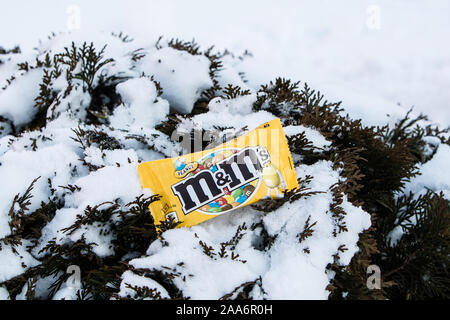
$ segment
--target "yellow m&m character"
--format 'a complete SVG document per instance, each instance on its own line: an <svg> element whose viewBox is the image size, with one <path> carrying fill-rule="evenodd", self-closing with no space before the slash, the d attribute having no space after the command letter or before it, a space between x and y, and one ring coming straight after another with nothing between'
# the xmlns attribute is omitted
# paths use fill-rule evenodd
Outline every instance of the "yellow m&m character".
<svg viewBox="0 0 450 320"><path fill-rule="evenodd" d="M223 198L228 202L226 203L232 204L234 201L234 197L230 195L225 195Z"/></svg>
<svg viewBox="0 0 450 320"><path fill-rule="evenodd" d="M263 181L268 188L273 189L279 186L279 185L281 181L279 176L278 171L272 164L270 164L262 169L262 177Z"/></svg>
<svg viewBox="0 0 450 320"><path fill-rule="evenodd" d="M265 198L279 198L283 196L279 189L282 191L285 189L285 184L283 180L282 182L282 177L277 168L272 164L270 163L264 167L262 171L262 179L264 183L268 188L268 192Z"/></svg>

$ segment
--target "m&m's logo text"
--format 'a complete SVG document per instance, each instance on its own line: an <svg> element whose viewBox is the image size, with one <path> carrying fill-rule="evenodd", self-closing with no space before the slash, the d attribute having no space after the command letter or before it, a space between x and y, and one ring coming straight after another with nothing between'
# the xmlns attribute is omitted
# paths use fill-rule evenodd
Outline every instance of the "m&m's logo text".
<svg viewBox="0 0 450 320"><path fill-rule="evenodd" d="M264 165L270 161L270 157L266 149L261 147L248 147L239 151L236 150L232 155L227 157L211 166L211 170L204 170L195 172L190 176L171 187L172 191L179 199L185 215L195 210L208 206L208 211L217 213L231 209L234 205L238 206L247 200L255 190L255 186L248 185L260 177ZM232 201L226 200L233 192L235 193ZM229 190L234 190L231 194ZM196 171L193 169L188 172Z"/></svg>

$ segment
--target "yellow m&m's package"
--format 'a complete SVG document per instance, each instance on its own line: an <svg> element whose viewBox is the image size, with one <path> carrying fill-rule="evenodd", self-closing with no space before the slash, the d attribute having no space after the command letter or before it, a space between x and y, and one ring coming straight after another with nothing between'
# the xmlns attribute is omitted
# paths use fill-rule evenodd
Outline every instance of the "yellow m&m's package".
<svg viewBox="0 0 450 320"><path fill-rule="evenodd" d="M149 208L156 224L169 219L179 222L181 227L189 227L215 217L232 211L266 198L284 197L284 191L298 187L297 178L287 142L279 119L274 119L243 135L214 148L177 157L147 162L138 165L138 171L143 188L149 188L153 193L161 196L160 200L151 203Z"/></svg>

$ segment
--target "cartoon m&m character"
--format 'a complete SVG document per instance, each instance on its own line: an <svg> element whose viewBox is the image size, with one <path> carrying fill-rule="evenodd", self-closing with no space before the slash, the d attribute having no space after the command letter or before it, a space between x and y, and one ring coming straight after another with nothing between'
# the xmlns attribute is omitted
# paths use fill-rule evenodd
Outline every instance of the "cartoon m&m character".
<svg viewBox="0 0 450 320"><path fill-rule="evenodd" d="M209 169L214 166L214 163L212 158L207 158L204 162L203 164L204 168Z"/></svg>
<svg viewBox="0 0 450 320"><path fill-rule="evenodd" d="M248 185L244 187L243 191L243 195L247 197L248 198L250 197L253 192L254 192L255 188L253 185Z"/></svg>
<svg viewBox="0 0 450 320"><path fill-rule="evenodd" d="M284 195L280 192L280 190L282 191L286 189L285 183L283 178L281 174L273 164L270 163L264 167L262 171L262 179L264 183L268 188L268 192L266 198L270 198L274 190L275 194L275 198L280 198Z"/></svg>
<svg viewBox="0 0 450 320"><path fill-rule="evenodd" d="M176 160L174 165L175 165L176 172L177 171L182 170L186 165L185 159L183 158L181 158Z"/></svg>

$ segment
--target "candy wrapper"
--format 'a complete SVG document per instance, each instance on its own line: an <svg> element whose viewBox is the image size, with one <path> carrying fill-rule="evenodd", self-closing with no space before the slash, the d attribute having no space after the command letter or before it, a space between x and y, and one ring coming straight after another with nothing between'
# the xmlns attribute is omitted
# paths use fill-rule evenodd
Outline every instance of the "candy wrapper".
<svg viewBox="0 0 450 320"><path fill-rule="evenodd" d="M138 171L143 188L150 188L153 193L161 196L160 201L152 202L149 207L156 225L171 218L182 227L189 227L223 214L228 213L266 198L284 197L283 191L297 188L298 184L292 160L285 136L279 119L275 119L256 128L246 134L211 149L177 157L147 162L138 165Z"/></svg>

